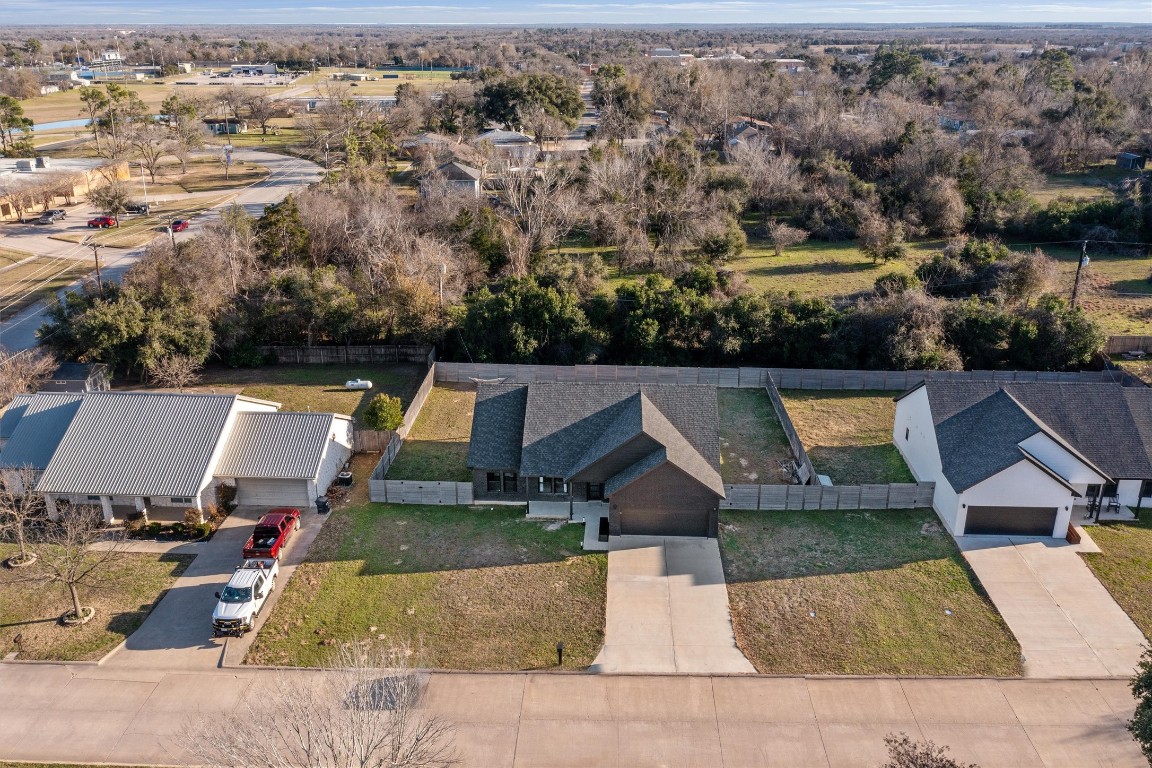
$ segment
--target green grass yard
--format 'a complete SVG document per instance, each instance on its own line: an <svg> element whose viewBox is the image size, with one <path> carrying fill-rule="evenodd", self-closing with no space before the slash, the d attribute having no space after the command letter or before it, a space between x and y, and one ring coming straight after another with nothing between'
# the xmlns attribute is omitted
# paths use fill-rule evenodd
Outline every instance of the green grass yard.
<svg viewBox="0 0 1152 768"><path fill-rule="evenodd" d="M1101 553L1086 553L1082 555L1091 570L1147 638L1152 638L1152 601L1148 600L1152 592L1152 522L1149 511L1144 511L1144 520L1121 523L1110 522L1089 528L1089 534L1101 549Z"/></svg>
<svg viewBox="0 0 1152 768"><path fill-rule="evenodd" d="M476 394L474 385L461 385L441 384L432 389L413 427L388 472L387 479L422 480L438 480L466 482L471 481L471 474L466 465Z"/></svg>
<svg viewBox="0 0 1152 768"><path fill-rule="evenodd" d="M576 670L592 663L603 641L606 592L607 555L581 552L582 525L563 525L552 531L549 525L525 520L522 509L367 504L336 511L313 545L306 562L299 567L246 658L251 664L314 665L324 658L331 643L380 637L411 642L421 653L421 661L431 667L472 670L518 670L554 668L558 640L565 643L565 667Z"/></svg>
<svg viewBox="0 0 1152 768"><path fill-rule="evenodd" d="M27 307L49 297L58 290L69 285L93 271L93 261L46 257L39 257L0 272L0 320L6 319L18 313ZM11 265L15 262L2 262L0 266Z"/></svg>
<svg viewBox="0 0 1152 768"><path fill-rule="evenodd" d="M63 661L98 660L114 648L141 625L154 606L192 560L192 556L126 554L110 562L101 573L99 583L80 590L82 605L96 607L96 616L90 623L79 627L63 627L57 619L72 607L66 589L56 586L46 588L41 584L23 581L30 569L0 571L0 656L18 650L20 659ZM0 544L0 561L16 552L15 545ZM14 643L17 635L22 639L18 646Z"/></svg>
<svg viewBox="0 0 1152 768"><path fill-rule="evenodd" d="M867 511L742 512L722 510L720 542L737 643L759 672L767 674L950 675L1020 676L1020 647L968 569L958 550L931 510Z"/></svg>
<svg viewBox="0 0 1152 768"><path fill-rule="evenodd" d="M868 391L843 391L783 390L781 394L789 415L818 473L829 475L835 485L914 482L914 478L892 442L892 432L895 413L894 392Z"/></svg>
<svg viewBox="0 0 1152 768"><path fill-rule="evenodd" d="M734 484L747 483L768 484L789 482L789 473L781 468L792 463L791 451L785 435L766 392L760 389L738 389L722 388L717 390L719 413L719 430L721 454L721 472L724 482Z"/></svg>

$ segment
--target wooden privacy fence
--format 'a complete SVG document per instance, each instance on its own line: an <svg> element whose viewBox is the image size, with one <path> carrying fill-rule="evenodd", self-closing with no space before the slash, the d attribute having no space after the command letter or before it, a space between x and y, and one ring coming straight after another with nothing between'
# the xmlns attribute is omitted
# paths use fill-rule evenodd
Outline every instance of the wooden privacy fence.
<svg viewBox="0 0 1152 768"><path fill-rule="evenodd" d="M467 505L473 503L473 487L471 483L439 481L377 480L374 473L373 478L369 483L369 494L371 501L402 504L445 505Z"/></svg>
<svg viewBox="0 0 1152 768"><path fill-rule="evenodd" d="M421 384L405 412L402 425L396 430L401 439L405 439L413 427L435 383L435 362L430 365Z"/></svg>
<svg viewBox="0 0 1152 768"><path fill-rule="evenodd" d="M1152 336L1112 336L1108 338L1103 351L1105 355L1116 355L1131 351L1142 351L1146 353L1152 353Z"/></svg>
<svg viewBox="0 0 1152 768"><path fill-rule="evenodd" d="M366 345L362 346L322 346L302 347L280 346L263 346L257 348L260 353L266 356L275 358L279 363L290 364L343 364L366 363L422 363L430 365L434 358L434 348L424 345Z"/></svg>
<svg viewBox="0 0 1152 768"><path fill-rule="evenodd" d="M767 393L788 441L794 458L796 462L798 479L801 484L806 484L816 478L816 471L790 418L785 406L771 377L769 375L765 389Z"/></svg>
<svg viewBox="0 0 1152 768"><path fill-rule="evenodd" d="M467 382L471 380L502 379L511 383L554 382L605 382L671 384L704 384L727 388L766 387L771 379L779 389L840 390L907 390L924 380L935 381L1052 382L1071 383L1122 382L1122 373L1118 371L1051 372L1037 371L883 371L769 368L709 368L594 365L550 366L456 363L436 362L435 379L442 382Z"/></svg>
<svg viewBox="0 0 1152 768"><path fill-rule="evenodd" d="M839 486L803 485L725 485L726 498L720 502L721 509L754 510L809 510L906 509L932 506L934 482L878 485Z"/></svg>
<svg viewBox="0 0 1152 768"><path fill-rule="evenodd" d="M433 362L411 403L405 412L402 424L395 432L365 432L366 435L387 436L381 447L375 449L363 447L358 442L354 448L359 451L378 450L383 454L374 469L369 481L369 494L372 501L389 501L386 484L399 481L386 481L385 478L401 447L404 439L410 432L435 383L435 363ZM468 502L444 501L395 501L395 503L453 503L471 503L471 486L469 485ZM398 488L394 494L398 499L406 497L406 493ZM434 485L453 485L455 484L434 483ZM361 433L357 432L354 438Z"/></svg>
<svg viewBox="0 0 1152 768"><path fill-rule="evenodd" d="M355 429L353 435L353 451L359 453L369 452L374 453L386 452L396 437L396 433L391 431L384 431Z"/></svg>

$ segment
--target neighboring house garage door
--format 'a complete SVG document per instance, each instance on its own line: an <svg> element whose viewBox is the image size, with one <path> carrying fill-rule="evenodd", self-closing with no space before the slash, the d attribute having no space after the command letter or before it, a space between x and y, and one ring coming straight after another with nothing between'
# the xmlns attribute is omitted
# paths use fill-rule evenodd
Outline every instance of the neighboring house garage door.
<svg viewBox="0 0 1152 768"><path fill-rule="evenodd" d="M621 533L625 535L656 535L706 537L708 533L709 511L695 511L647 509L626 509L621 511Z"/></svg>
<svg viewBox="0 0 1152 768"><path fill-rule="evenodd" d="M973 506L968 508L964 534L969 535L1009 535L1052 536L1058 508Z"/></svg>
<svg viewBox="0 0 1152 768"><path fill-rule="evenodd" d="M236 484L237 492L236 503L242 505L274 507L279 506L291 506L298 507L305 511L315 502L309 497L307 480L299 480L237 479Z"/></svg>

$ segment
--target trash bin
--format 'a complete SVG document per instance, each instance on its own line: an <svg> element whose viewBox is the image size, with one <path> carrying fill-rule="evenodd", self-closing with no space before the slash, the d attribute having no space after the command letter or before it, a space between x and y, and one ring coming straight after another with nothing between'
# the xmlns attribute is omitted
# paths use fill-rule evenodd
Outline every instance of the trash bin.
<svg viewBox="0 0 1152 768"><path fill-rule="evenodd" d="M330 511L330 505L328 500L325 496L321 496L316 499L317 514L328 514Z"/></svg>

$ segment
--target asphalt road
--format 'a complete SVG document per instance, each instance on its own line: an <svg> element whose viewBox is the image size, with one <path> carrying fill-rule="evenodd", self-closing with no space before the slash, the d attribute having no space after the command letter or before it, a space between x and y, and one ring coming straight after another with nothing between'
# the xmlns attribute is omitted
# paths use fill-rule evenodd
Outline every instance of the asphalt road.
<svg viewBox="0 0 1152 768"><path fill-rule="evenodd" d="M229 191L183 196L178 199L228 194L226 201L193 219L189 229L176 235L178 239L193 236L207 222L219 217L221 207L239 203L252 215L262 215L265 206L279 202L290 193L320 180L323 174L321 166L306 160L257 150L238 150L235 154L237 160L256 163L269 168L269 176L247 187ZM9 224L0 229L0 246L42 255L90 261L91 255L88 249L79 245L51 239L47 236L55 225L49 227ZM22 350L37 346L36 332L45 320L46 305L38 303L0 324L0 345L10 350ZM103 248L101 254L103 263L102 276L104 280L118 281L126 270L140 258L144 250L143 246L130 249ZM86 221L93 213L89 207L82 205L69 210L68 224ZM168 236L159 230L156 237ZM177 199L171 195L162 199Z"/></svg>

